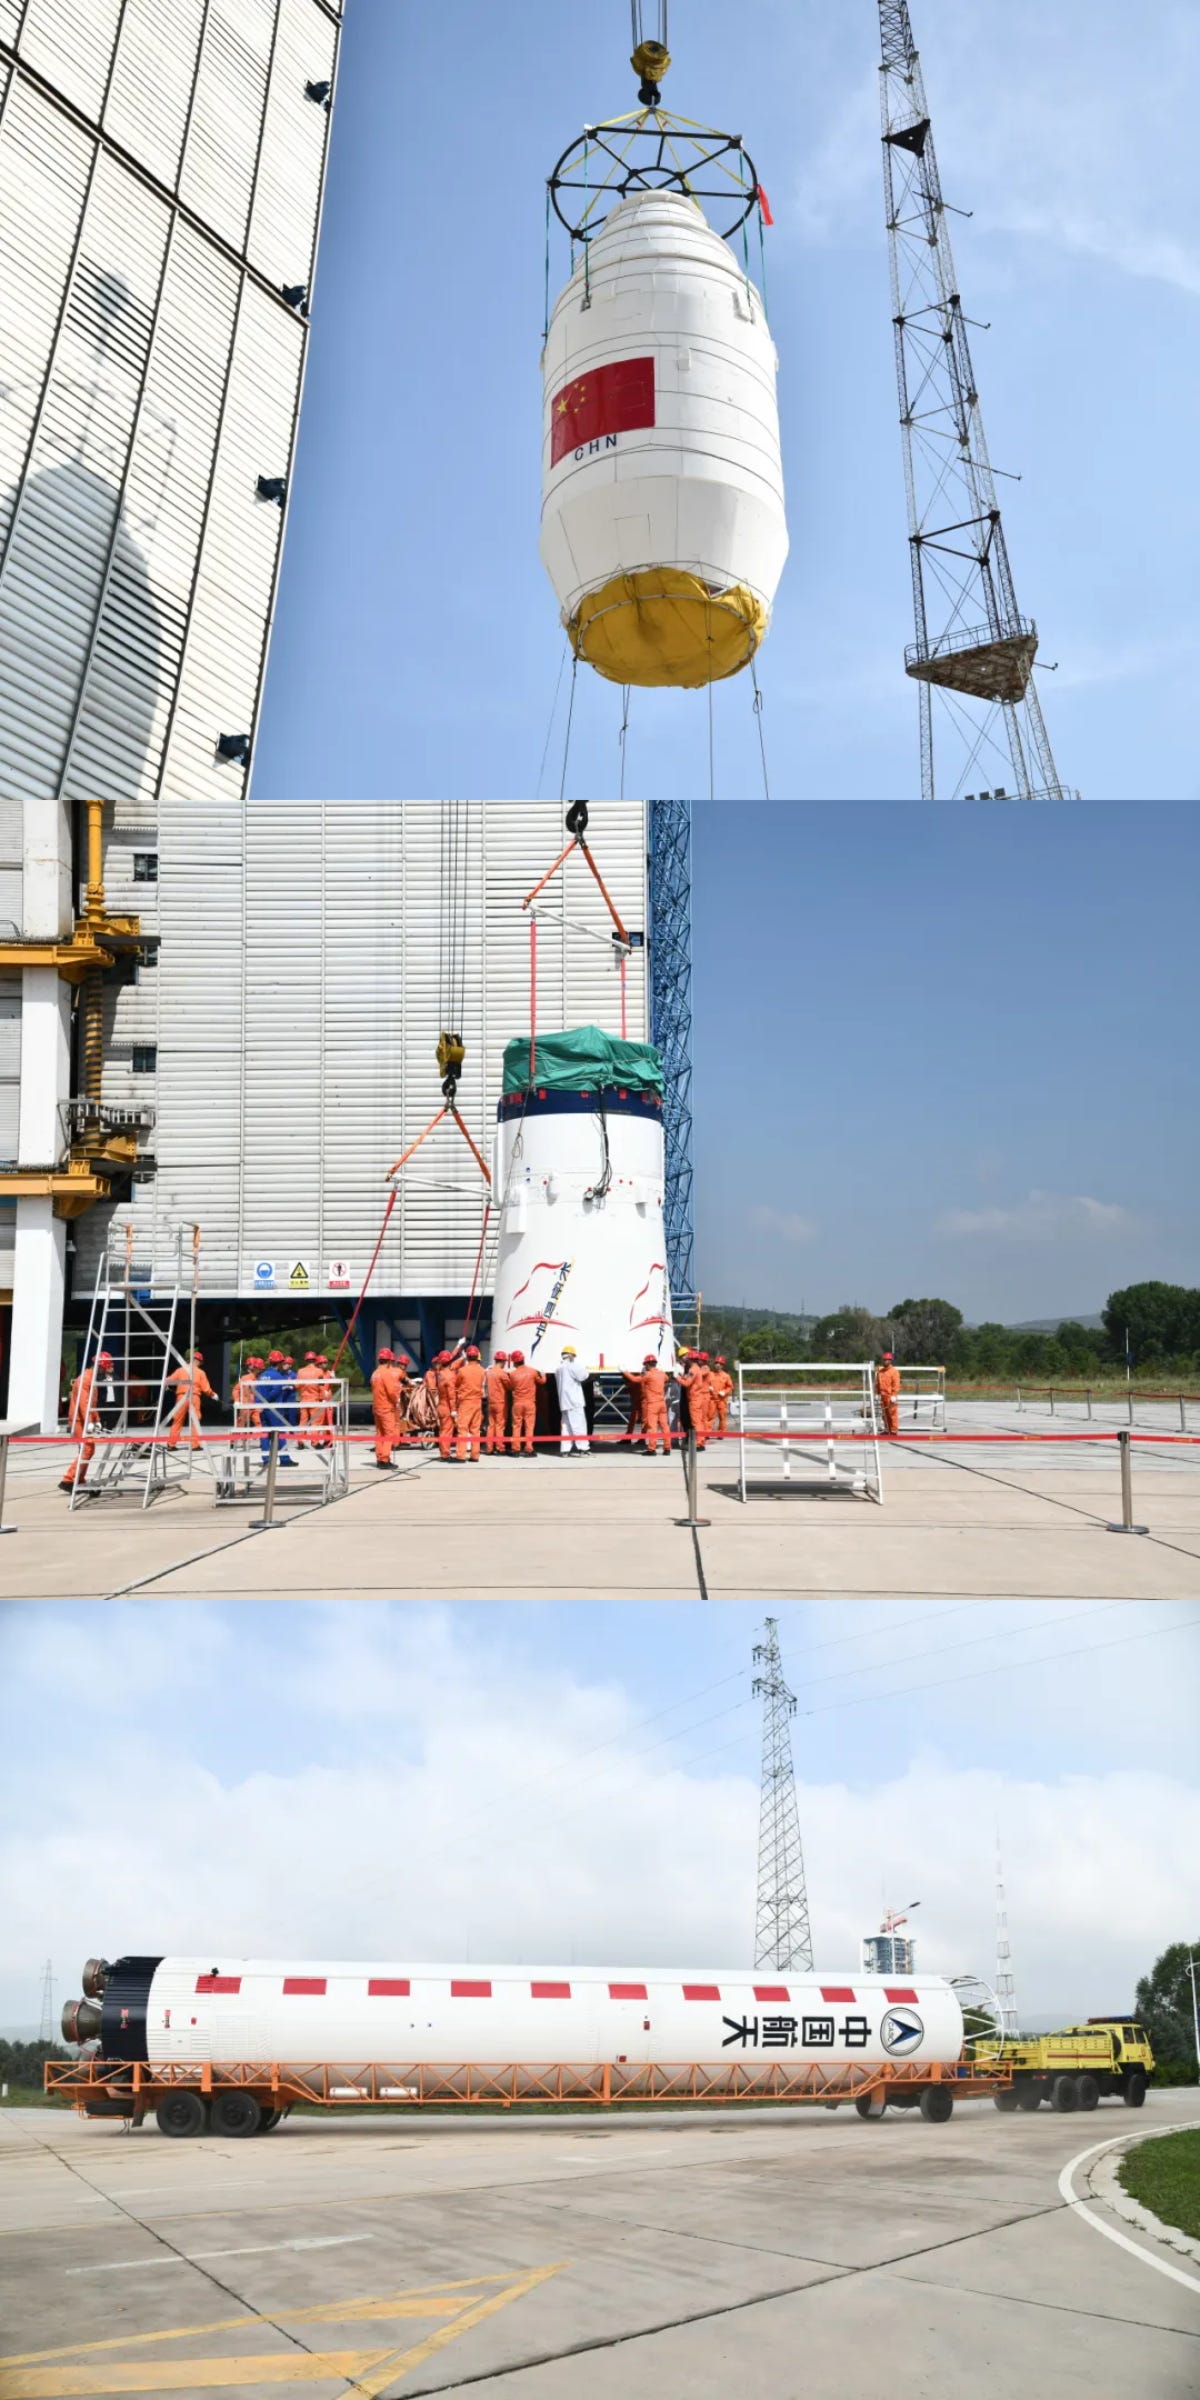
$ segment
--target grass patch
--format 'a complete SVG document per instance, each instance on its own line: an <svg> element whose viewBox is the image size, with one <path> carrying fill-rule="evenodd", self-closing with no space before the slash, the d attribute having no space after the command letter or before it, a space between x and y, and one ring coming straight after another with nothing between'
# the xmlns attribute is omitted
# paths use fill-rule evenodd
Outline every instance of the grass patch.
<svg viewBox="0 0 1200 2400"><path fill-rule="evenodd" d="M1126 2193L1167 2224L1200 2240L1200 2130L1189 2130L1143 2142L1127 2154L1119 2168L1119 2180Z"/></svg>
<svg viewBox="0 0 1200 2400"><path fill-rule="evenodd" d="M27 2087L9 2082L6 2095L0 2102L0 2106L12 2108L62 2108L71 2104L56 2096L49 2096L42 2087Z"/></svg>

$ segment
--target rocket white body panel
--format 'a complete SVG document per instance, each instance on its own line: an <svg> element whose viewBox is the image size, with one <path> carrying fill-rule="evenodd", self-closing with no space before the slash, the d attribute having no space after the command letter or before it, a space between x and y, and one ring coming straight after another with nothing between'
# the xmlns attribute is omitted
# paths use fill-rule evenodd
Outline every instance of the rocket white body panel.
<svg viewBox="0 0 1200 2400"><path fill-rule="evenodd" d="M776 389L777 357L760 296L726 243L708 226L697 205L675 192L639 193L617 205L589 245L587 287L582 262L555 303L543 356L544 393L542 557L567 623L582 597L620 574L655 565L682 568L716 589L743 583L770 609L788 551ZM653 357L656 423L569 451L552 466L553 403L564 387L597 369L637 357Z"/></svg>
<svg viewBox="0 0 1200 2400"><path fill-rule="evenodd" d="M453 2066L470 2062L538 2067L549 2063L768 2066L804 2070L888 2063L952 2064L962 2054L963 2022L957 1995L942 1978L882 1979L851 1970L797 1975L766 1969L384 1964L367 1962L222 1960L206 1955L163 1959L153 1976L146 2008L147 2054L151 2063L243 2060L292 2064L388 2062Z"/></svg>
<svg viewBox="0 0 1200 2400"><path fill-rule="evenodd" d="M502 1203L495 1261L492 1347L523 1350L527 1361L549 1375L560 1363L564 1343L574 1344L580 1369L639 1370L650 1351L663 1367L673 1364L674 1348L663 1220L664 1142L661 1106L636 1094L634 1115L612 1106L605 1114L611 1181L602 1199L589 1198L605 1168L604 1130L593 1108L540 1114L536 1104L504 1110L496 1130L493 1187Z"/></svg>

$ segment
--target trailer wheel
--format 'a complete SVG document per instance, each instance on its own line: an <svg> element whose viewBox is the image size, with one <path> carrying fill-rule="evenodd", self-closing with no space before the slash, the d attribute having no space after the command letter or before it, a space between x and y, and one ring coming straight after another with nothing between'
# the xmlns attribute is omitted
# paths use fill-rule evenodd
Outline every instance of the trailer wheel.
<svg viewBox="0 0 1200 2400"><path fill-rule="evenodd" d="M1002 2113L1014 2113L1019 2105L1019 2094L1017 2090L1010 2088L997 2091L993 2096L994 2107Z"/></svg>
<svg viewBox="0 0 1200 2400"><path fill-rule="evenodd" d="M1123 2096L1125 2105L1132 2108L1142 2108L1146 2096L1147 2082L1145 2072L1139 2067L1134 2067L1129 2073Z"/></svg>
<svg viewBox="0 0 1200 2400"><path fill-rule="evenodd" d="M855 2098L854 2104L857 2114L864 2120L881 2118L885 2113L888 2103L886 2097L870 2092L858 2094Z"/></svg>
<svg viewBox="0 0 1200 2400"><path fill-rule="evenodd" d="M208 2130L209 2112L206 2103L199 2093L183 2087L171 2092L158 2106L155 2113L158 2130L165 2135L176 2138L196 2136Z"/></svg>
<svg viewBox="0 0 1200 2400"><path fill-rule="evenodd" d="M1040 2107L1043 2095L1037 2085L1022 2085L1017 2092L1017 2104L1020 2109L1031 2112L1035 2111Z"/></svg>
<svg viewBox="0 0 1200 2400"><path fill-rule="evenodd" d="M252 2092L244 2088L234 2088L218 2092L212 2101L211 2114L212 2131L223 2136L241 2138L257 2134L262 2126L264 2112Z"/></svg>
<svg viewBox="0 0 1200 2400"><path fill-rule="evenodd" d="M1089 2111L1097 2108L1099 2097L1099 2087L1096 2077L1089 2073L1083 2073L1077 2079L1077 2091L1078 2105L1081 2110Z"/></svg>
<svg viewBox="0 0 1200 2400"><path fill-rule="evenodd" d="M1050 2103L1053 2110L1062 2113L1071 2113L1078 2107L1078 2092L1075 2078L1065 2074L1061 2074L1055 2077L1051 2090Z"/></svg>
<svg viewBox="0 0 1200 2400"><path fill-rule="evenodd" d="M943 2123L949 2120L953 2111L953 2094L945 2085L930 2085L923 2090L920 2097L920 2113L928 2122Z"/></svg>

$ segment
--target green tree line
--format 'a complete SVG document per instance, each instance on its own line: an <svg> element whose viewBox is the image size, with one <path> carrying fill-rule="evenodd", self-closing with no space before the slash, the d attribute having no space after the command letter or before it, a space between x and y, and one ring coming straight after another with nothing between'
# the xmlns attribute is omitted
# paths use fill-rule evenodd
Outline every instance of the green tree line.
<svg viewBox="0 0 1200 2400"><path fill-rule="evenodd" d="M703 1315L703 1347L748 1362L862 1360L893 1349L898 1362L941 1364L958 1380L1085 1383L1125 1374L1127 1351L1134 1375L1143 1381L1200 1377L1200 1290L1150 1280L1110 1294L1100 1328L1063 1320L1055 1332L1027 1331L994 1323L966 1326L961 1310L943 1298L906 1298L882 1314L860 1304L848 1304L819 1320L764 1310L706 1306Z"/></svg>

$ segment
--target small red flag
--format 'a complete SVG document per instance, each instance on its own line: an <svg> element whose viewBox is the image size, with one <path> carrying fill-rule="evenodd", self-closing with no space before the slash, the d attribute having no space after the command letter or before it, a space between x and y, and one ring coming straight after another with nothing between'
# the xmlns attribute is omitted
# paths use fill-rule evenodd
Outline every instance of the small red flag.
<svg viewBox="0 0 1200 2400"><path fill-rule="evenodd" d="M757 187L757 197L764 223L768 226L773 226L774 220L765 189L760 183Z"/></svg>
<svg viewBox="0 0 1200 2400"><path fill-rule="evenodd" d="M561 388L551 400L552 467L569 452L627 430L655 425L655 381L653 356L606 364L591 370Z"/></svg>

